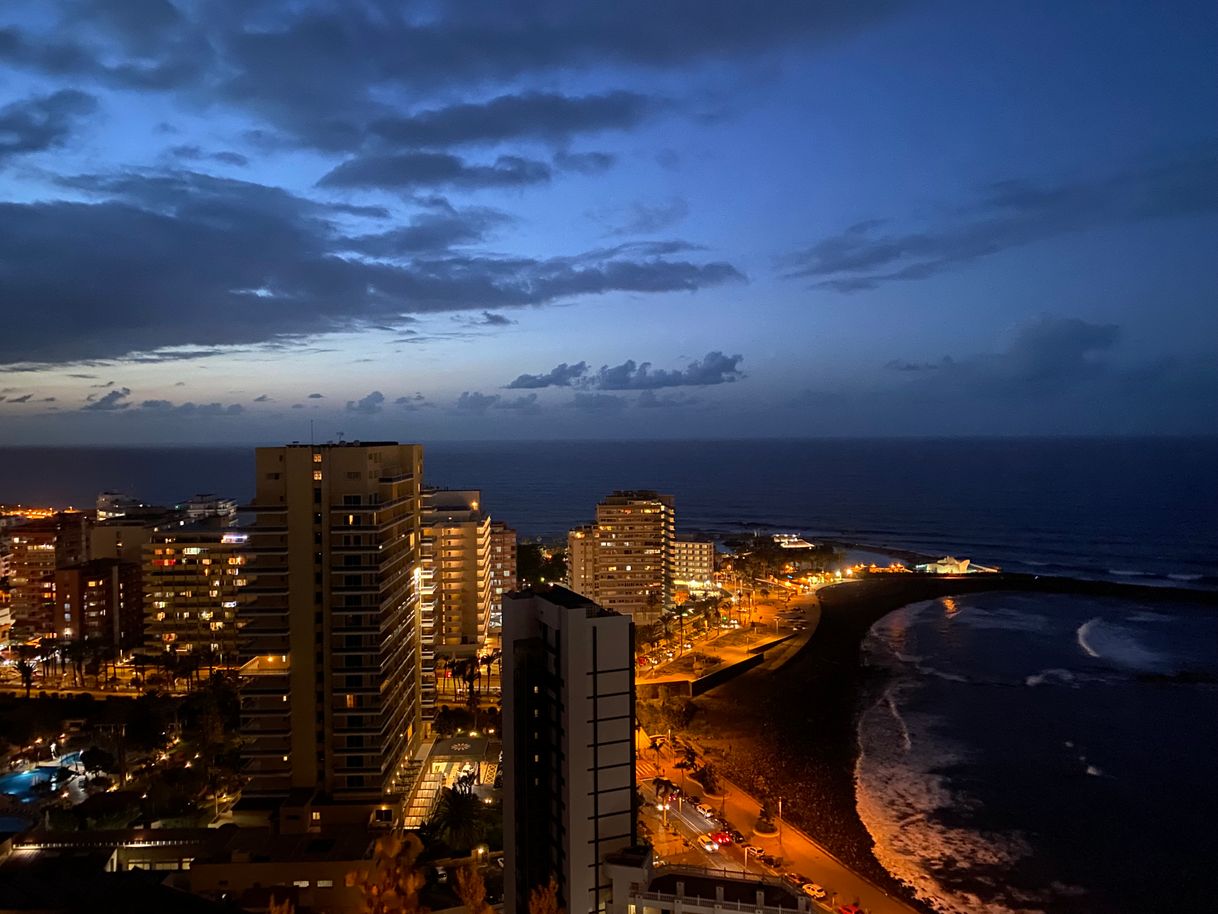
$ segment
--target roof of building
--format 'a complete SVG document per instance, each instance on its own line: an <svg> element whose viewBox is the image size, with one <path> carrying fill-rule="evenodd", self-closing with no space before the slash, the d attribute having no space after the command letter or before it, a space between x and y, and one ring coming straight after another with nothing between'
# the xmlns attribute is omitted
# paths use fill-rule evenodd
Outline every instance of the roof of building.
<svg viewBox="0 0 1218 914"><path fill-rule="evenodd" d="M585 596L559 584L545 584L510 593L504 596L519 598L538 597L558 606L568 609L583 609L589 611L589 615L617 616L621 614L613 610L602 606Z"/></svg>
<svg viewBox="0 0 1218 914"><path fill-rule="evenodd" d="M725 901L751 905L755 904L757 891L764 893L764 906L796 908L803 896L785 885L769 881L765 882L755 879L741 879L715 875L697 875L687 872L670 872L656 876L650 883L650 891L675 895L677 882L684 883L684 896L715 900L717 888L722 887Z"/></svg>
<svg viewBox="0 0 1218 914"><path fill-rule="evenodd" d="M242 862L296 862L343 861L367 859L371 854L374 838L365 827L329 828L324 833L277 834L266 828L243 828L231 830L227 840L195 858L191 866L213 863Z"/></svg>

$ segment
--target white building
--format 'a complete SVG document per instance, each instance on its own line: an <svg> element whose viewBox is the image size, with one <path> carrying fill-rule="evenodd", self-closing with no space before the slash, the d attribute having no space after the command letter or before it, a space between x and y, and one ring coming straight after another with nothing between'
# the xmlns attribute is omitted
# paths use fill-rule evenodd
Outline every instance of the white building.
<svg viewBox="0 0 1218 914"><path fill-rule="evenodd" d="M605 911L613 883L605 860L637 844L636 783L634 757L633 627L630 617L608 610L563 587L507 595L504 607L504 826L506 865L504 898L506 914L527 914L529 891L557 878L560 905L572 914Z"/></svg>

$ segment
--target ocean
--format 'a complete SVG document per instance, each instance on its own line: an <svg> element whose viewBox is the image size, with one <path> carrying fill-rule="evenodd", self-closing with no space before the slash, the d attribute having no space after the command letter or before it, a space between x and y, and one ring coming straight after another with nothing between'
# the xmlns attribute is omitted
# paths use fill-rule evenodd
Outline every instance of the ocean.
<svg viewBox="0 0 1218 914"><path fill-rule="evenodd" d="M1203 439L1015 439L507 442L445 442L425 445L425 478L429 485L482 488L485 508L527 536L562 537L569 527L590 521L597 500L615 488L654 488L676 496L678 528L724 535L755 530L782 530L941 555L953 554L1010 570L1218 588L1218 438ZM196 492L215 492L244 500L253 494L253 449L248 447L106 448L0 448L0 502L90 505L102 489L124 491L154 503L175 503Z"/></svg>
<svg viewBox="0 0 1218 914"><path fill-rule="evenodd" d="M1150 910L1213 911L1214 823L1218 810L1212 760L1218 756L1218 609L1208 606L1020 593L991 593L933 600L904 607L875 624L863 646L865 662L886 674L882 691L860 717L856 796L860 817L875 839L878 861L940 911L963 914L1132 912Z"/></svg>

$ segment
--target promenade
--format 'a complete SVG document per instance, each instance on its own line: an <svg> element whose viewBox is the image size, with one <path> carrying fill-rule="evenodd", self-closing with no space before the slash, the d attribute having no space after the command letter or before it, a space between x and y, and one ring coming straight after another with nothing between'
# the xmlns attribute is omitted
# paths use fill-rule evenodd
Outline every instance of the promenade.
<svg viewBox="0 0 1218 914"><path fill-rule="evenodd" d="M830 893L826 903L833 910L839 905L857 903L871 914L921 914L917 909L892 896L841 861L805 833L784 820L779 820L780 834L773 837L761 837L752 832L761 808L761 802L735 783L720 777L726 794L721 798L704 797L702 802L712 807L717 815L745 834L748 842L782 861L779 867L767 867L754 857L746 859L739 848L726 847L712 855L693 850L690 862L747 873L774 875L798 873L820 884ZM647 750L646 758L640 757L640 780L657 776L676 779L678 773L674 766L681 757L667 744L657 753ZM684 808L679 816L674 810L669 821L690 837L713 830L692 808ZM687 782L688 791L698 792L697 784ZM644 733L641 745L646 745L648 737Z"/></svg>

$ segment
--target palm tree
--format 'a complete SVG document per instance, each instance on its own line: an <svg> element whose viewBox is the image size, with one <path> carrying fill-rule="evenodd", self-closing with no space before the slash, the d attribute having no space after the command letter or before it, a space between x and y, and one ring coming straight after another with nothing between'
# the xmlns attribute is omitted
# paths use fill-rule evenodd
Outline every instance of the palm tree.
<svg viewBox="0 0 1218 914"><path fill-rule="evenodd" d="M23 644L18 647L18 658L16 666L23 685L26 691L26 699L30 697L36 666L35 660L36 650L27 645Z"/></svg>
<svg viewBox="0 0 1218 914"><path fill-rule="evenodd" d="M444 789L428 821L428 825L434 834L454 849L469 850L481 841L484 833L485 807L481 799L470 791L455 787Z"/></svg>

